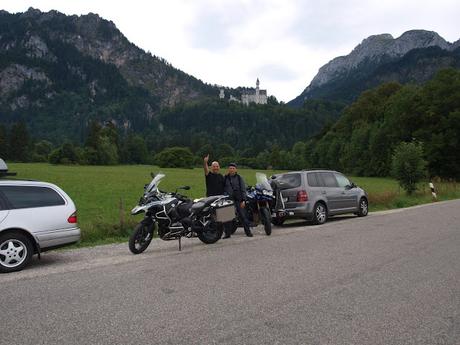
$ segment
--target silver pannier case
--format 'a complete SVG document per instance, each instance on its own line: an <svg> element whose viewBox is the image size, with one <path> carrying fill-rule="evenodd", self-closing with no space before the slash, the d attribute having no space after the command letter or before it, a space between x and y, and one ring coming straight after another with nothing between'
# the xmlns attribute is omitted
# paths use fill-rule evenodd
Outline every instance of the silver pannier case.
<svg viewBox="0 0 460 345"><path fill-rule="evenodd" d="M218 202L215 208L215 218L217 222L224 223L233 221L235 217L235 210L233 201L229 200Z"/></svg>

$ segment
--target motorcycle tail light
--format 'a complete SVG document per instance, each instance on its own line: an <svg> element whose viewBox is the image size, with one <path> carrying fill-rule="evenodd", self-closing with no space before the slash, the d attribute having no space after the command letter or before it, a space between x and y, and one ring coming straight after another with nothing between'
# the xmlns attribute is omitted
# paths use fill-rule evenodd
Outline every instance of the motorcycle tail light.
<svg viewBox="0 0 460 345"><path fill-rule="evenodd" d="M303 191L298 191L297 194L297 202L304 202L308 201L308 195L306 191L302 190Z"/></svg>
<svg viewBox="0 0 460 345"><path fill-rule="evenodd" d="M67 221L69 222L67 223L76 224L77 222L77 211L76 211L69 216Z"/></svg>

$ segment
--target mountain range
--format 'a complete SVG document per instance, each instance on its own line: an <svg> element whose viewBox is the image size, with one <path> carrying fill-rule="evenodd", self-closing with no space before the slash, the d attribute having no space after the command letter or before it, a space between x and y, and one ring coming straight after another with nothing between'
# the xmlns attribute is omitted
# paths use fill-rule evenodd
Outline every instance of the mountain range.
<svg viewBox="0 0 460 345"><path fill-rule="evenodd" d="M365 39L348 55L338 57L321 67L319 71L310 84L299 96L288 103L294 106L301 106L306 99L324 99L338 101L343 101L349 103L357 98L361 92L387 82L396 81L402 83L413 83L420 84L430 79L441 69L451 67L460 68L460 40L450 44L435 32L422 30L412 30L404 33L396 39L389 34L374 35Z"/></svg>
<svg viewBox="0 0 460 345"><path fill-rule="evenodd" d="M218 96L218 89L174 67L163 59L146 52L129 42L113 23L93 14L78 16L68 16L56 11L44 12L31 8L27 12L14 14L0 10L0 122L9 123L24 120L37 135L50 139L65 137L64 129L73 134L80 133L78 139L82 138L85 125L91 119L111 121L120 127L136 130L148 126L152 117L158 114L161 109L185 102Z"/></svg>
<svg viewBox="0 0 460 345"><path fill-rule="evenodd" d="M363 91L389 81L404 83L422 83L431 78L440 69L448 67L460 68L460 41L449 43L434 32L419 30L408 31L396 39L387 34L368 37L348 55L336 58L321 68L308 87L288 105L300 108L299 114L283 110L283 105L252 106L247 108L218 99L218 87L206 83L174 67L163 59L144 51L133 44L116 28L115 24L92 13L80 16L68 16L56 11L43 12L32 8L23 13L12 14L0 10L0 122L7 125L24 120L34 137L46 139L58 144L67 139L82 143L87 138L89 121L110 122L121 130L154 135L158 137L156 147L161 148L166 142L170 145L192 145L184 140L183 130L203 136L214 129L202 130L203 124L226 123L221 129L221 138L242 143L236 134L248 129L251 134L255 128L264 128L264 133L259 133L261 146L276 143L277 136L272 136L269 121L283 123L296 116L310 127L293 136L289 126L281 126L277 129L282 145L290 145L308 135L313 135L327 122L337 118L343 105L350 104ZM184 117L199 114L209 114L198 122ZM167 117L175 117L188 125L178 132L179 123ZM216 118L215 114L225 114L229 119ZM330 102L305 104L305 100ZM237 94L242 89L226 89ZM265 145L263 139L268 137L272 140ZM176 139L167 141L173 134Z"/></svg>

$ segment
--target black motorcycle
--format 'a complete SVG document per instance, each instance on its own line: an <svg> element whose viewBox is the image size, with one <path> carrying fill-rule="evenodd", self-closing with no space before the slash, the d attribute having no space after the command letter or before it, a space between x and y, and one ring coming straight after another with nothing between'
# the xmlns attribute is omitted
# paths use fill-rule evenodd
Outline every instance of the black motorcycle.
<svg viewBox="0 0 460 345"><path fill-rule="evenodd" d="M164 174L156 174L150 184L145 186L144 193L136 207L131 212L132 216L145 212L145 218L137 224L129 240L129 249L134 254L140 254L148 247L153 238L155 229L157 229L158 237L164 240L179 240L179 251L181 247L181 237L198 237L204 244L212 244L216 242L222 237L223 229L222 223L232 221L234 217L234 206L232 201L225 196L216 196L200 199L195 202L178 193L177 190L190 190L188 186L180 187L173 193L162 192L158 189L158 185L165 176Z"/></svg>
<svg viewBox="0 0 460 345"><path fill-rule="evenodd" d="M263 224L266 235L271 235L272 229L271 208L274 201L273 189L269 183L266 175L262 173L256 173L256 178L257 182L255 187L249 187L247 190L247 199L245 202L245 209L248 219L253 227L261 224ZM242 226L238 220L233 221L232 233L235 232L237 228Z"/></svg>

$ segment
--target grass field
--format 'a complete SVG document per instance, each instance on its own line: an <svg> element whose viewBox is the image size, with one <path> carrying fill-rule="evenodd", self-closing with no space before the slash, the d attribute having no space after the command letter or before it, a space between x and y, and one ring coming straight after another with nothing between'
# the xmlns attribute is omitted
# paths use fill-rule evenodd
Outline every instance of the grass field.
<svg viewBox="0 0 460 345"><path fill-rule="evenodd" d="M204 196L205 192L203 170L199 168L191 169L161 169L151 166L75 166L53 165L37 163L10 163L9 169L18 173L18 178L27 179L33 179L50 182L59 185L74 200L78 210L79 225L82 230L82 245L105 243L125 240L133 226L142 216L133 217L129 213L136 204L142 194L144 184L151 182L150 172L164 172L166 176L159 187L163 190L172 191L177 187L183 185L189 185L192 189L185 193L188 197L196 198ZM408 197L400 190L396 181L388 178L374 178L352 177L353 181L369 193L371 211L410 206L423 203L431 202L431 194L427 183L422 185L419 192L415 195ZM460 198L460 187L453 183L448 184L444 183L437 185L440 200ZM240 173L250 186L255 183L255 170L245 169L239 169ZM276 171L263 171L269 176Z"/></svg>

